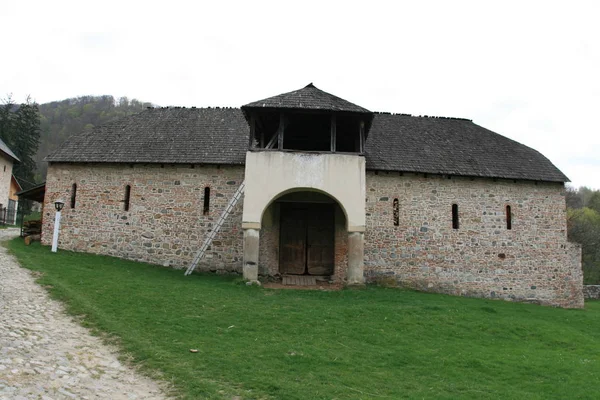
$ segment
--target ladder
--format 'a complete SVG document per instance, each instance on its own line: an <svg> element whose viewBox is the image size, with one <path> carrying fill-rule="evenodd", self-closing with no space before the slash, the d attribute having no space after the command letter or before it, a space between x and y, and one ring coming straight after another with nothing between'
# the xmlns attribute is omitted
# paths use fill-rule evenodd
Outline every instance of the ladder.
<svg viewBox="0 0 600 400"><path fill-rule="evenodd" d="M238 202L244 192L245 186L245 181L243 181L237 189L220 216L212 230L208 234L198 252L193 260L191 265L186 269L185 276L189 275L194 271L198 264L205 254L207 249L209 247L227 218L230 214Z"/></svg>
<svg viewBox="0 0 600 400"><path fill-rule="evenodd" d="M212 231L208 234L198 252L192 262L192 263L185 272L185 276L190 275L195 269L216 236L225 221L241 197L244 192L245 186L245 179L238 188L222 213ZM267 149L272 149L278 141L278 133L276 132L271 138L265 147Z"/></svg>

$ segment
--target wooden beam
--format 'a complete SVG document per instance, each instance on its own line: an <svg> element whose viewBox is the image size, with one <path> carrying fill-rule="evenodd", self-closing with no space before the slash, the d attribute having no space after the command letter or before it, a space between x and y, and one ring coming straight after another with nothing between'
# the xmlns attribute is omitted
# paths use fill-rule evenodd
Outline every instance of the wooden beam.
<svg viewBox="0 0 600 400"><path fill-rule="evenodd" d="M365 125L363 120L360 121L359 140L359 153L362 154L364 153L364 131Z"/></svg>
<svg viewBox="0 0 600 400"><path fill-rule="evenodd" d="M264 148L265 146L265 140L264 131L265 130L261 129L260 136L260 148Z"/></svg>
<svg viewBox="0 0 600 400"><path fill-rule="evenodd" d="M255 131L258 130L262 131L261 132L260 139L262 141L264 141L263 135L264 137L264 132L266 131L263 124L258 116L258 114L256 114L255 121ZM262 143L261 142L260 147L264 147L264 143Z"/></svg>
<svg viewBox="0 0 600 400"><path fill-rule="evenodd" d="M336 129L337 131L336 122L336 118L335 114L331 114L331 124L330 122L331 131L330 140L331 138L330 147L331 152L335 152L336 150Z"/></svg>
<svg viewBox="0 0 600 400"><path fill-rule="evenodd" d="M272 149L274 146L275 142L277 142L278 136L278 132L275 132L271 138L270 140L265 147L265 149Z"/></svg>
<svg viewBox="0 0 600 400"><path fill-rule="evenodd" d="M284 114L280 112L280 118L278 132L278 148L279 150L283 150L284 132Z"/></svg>
<svg viewBox="0 0 600 400"><path fill-rule="evenodd" d="M253 113L251 114L250 125L249 145L249 149L251 149L253 148L254 138L255 134L256 126L255 114Z"/></svg>

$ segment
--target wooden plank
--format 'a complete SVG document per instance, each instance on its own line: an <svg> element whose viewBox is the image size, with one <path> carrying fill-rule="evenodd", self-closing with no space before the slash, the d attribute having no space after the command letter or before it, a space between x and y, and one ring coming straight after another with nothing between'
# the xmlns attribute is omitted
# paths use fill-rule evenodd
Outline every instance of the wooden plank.
<svg viewBox="0 0 600 400"><path fill-rule="evenodd" d="M280 236L280 273L294 275L328 276L333 274L334 268L334 205L319 203L281 203Z"/></svg>
<svg viewBox="0 0 600 400"><path fill-rule="evenodd" d="M265 148L265 141L264 130L261 130L260 135L260 148Z"/></svg>
<svg viewBox="0 0 600 400"><path fill-rule="evenodd" d="M274 146L275 142L277 142L278 138L278 133L276 132L272 137L265 147L265 149L272 149Z"/></svg>
<svg viewBox="0 0 600 400"><path fill-rule="evenodd" d="M307 216L307 237L306 241L307 249L307 274L320 276L333 274L334 266L334 206L331 204L311 204Z"/></svg>
<svg viewBox="0 0 600 400"><path fill-rule="evenodd" d="M336 118L335 114L332 114L331 119L331 125L330 123L331 129L331 134L330 136L331 140L330 147L331 152L335 152L336 150L336 129L337 131L336 122Z"/></svg>
<svg viewBox="0 0 600 400"><path fill-rule="evenodd" d="M279 150L283 150L284 132L284 114L280 112L280 118L278 132L278 148Z"/></svg>
<svg viewBox="0 0 600 400"><path fill-rule="evenodd" d="M252 149L254 141L256 126L255 114L253 112L251 115L250 126L249 145L249 149Z"/></svg>
<svg viewBox="0 0 600 400"><path fill-rule="evenodd" d="M281 204L280 228L280 272L283 274L304 274L306 266L306 229L305 218L306 212L304 208L299 208L293 204Z"/></svg>
<svg viewBox="0 0 600 400"><path fill-rule="evenodd" d="M359 139L359 153L362 154L364 153L364 133L365 125L364 121L361 120L360 124Z"/></svg>
<svg viewBox="0 0 600 400"><path fill-rule="evenodd" d="M314 286L317 284L316 277L312 276L304 275L284 275L282 279L282 284L292 286Z"/></svg>

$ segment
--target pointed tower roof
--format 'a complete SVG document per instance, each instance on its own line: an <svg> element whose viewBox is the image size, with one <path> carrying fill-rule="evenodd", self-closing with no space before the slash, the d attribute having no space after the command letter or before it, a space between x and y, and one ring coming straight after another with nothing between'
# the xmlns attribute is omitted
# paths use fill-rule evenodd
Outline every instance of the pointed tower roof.
<svg viewBox="0 0 600 400"><path fill-rule="evenodd" d="M331 94L319 89L311 83L301 89L285 93L247 104L242 106L242 110L249 109L263 108L280 109L312 110L321 111L331 111L357 113L367 113L371 114L371 111Z"/></svg>

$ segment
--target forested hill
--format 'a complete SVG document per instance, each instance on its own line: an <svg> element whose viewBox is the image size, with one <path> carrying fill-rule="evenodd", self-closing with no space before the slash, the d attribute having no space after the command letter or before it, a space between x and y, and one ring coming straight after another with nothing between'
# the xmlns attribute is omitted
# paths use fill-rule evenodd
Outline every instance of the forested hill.
<svg viewBox="0 0 600 400"><path fill-rule="evenodd" d="M579 189L567 188L566 195L566 201L568 209L568 217L567 221L568 235L569 240L582 244L582 262L585 284L600 284L600 190L592 190L586 187L580 187Z"/></svg>
<svg viewBox="0 0 600 400"><path fill-rule="evenodd" d="M124 116L140 112L147 107L154 106L150 103L139 101L135 99L130 100L126 97L122 97L117 100L112 96L107 95L103 96L85 96L47 103L39 105L40 123L40 137L39 146L35 159L37 165L36 176L36 181L40 182L45 180L47 165L43 160L47 155L51 153L64 141L70 136L93 127Z"/></svg>

